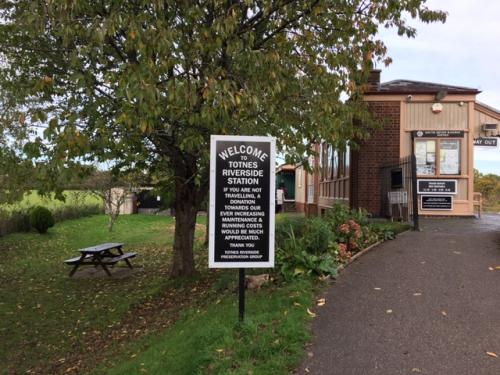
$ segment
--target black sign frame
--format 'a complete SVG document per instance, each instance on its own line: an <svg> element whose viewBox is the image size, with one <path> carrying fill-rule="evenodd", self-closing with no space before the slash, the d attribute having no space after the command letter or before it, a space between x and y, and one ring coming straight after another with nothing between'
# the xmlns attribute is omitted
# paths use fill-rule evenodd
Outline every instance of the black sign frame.
<svg viewBox="0 0 500 375"><path fill-rule="evenodd" d="M211 135L210 181L209 244L209 268L274 268L275 188L275 171L276 141L274 137L252 136L235 136ZM246 218L261 218L261 226L256 230L250 230L252 226L260 223L242 220ZM222 220L229 217L239 218L238 225L228 225ZM257 214L262 216L244 216L248 213ZM229 226L234 229L229 230Z"/></svg>
<svg viewBox="0 0 500 375"><path fill-rule="evenodd" d="M422 195L420 201L420 207L421 211L453 211L453 195ZM433 200L439 200L439 204L431 201ZM446 208L442 208L443 203L446 204Z"/></svg>
<svg viewBox="0 0 500 375"><path fill-rule="evenodd" d="M445 195L449 195L451 194L456 195L457 193L458 181L455 179L417 179L417 194ZM440 184L444 183L446 189L447 190L438 190L429 186L427 189L422 187L422 184L427 184ZM448 189L446 186L450 184L454 187Z"/></svg>

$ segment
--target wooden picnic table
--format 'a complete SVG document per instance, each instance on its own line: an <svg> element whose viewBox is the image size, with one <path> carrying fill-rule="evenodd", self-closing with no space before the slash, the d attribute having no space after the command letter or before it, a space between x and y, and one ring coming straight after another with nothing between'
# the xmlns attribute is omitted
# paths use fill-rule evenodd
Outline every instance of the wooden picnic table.
<svg viewBox="0 0 500 375"><path fill-rule="evenodd" d="M95 267L101 266L107 274L108 276L112 276L107 266L109 265L113 266L118 262L124 260L129 268L133 268L129 260L137 255L135 252L124 253L122 249L124 243L105 243L77 250L82 254L77 257L65 260L65 263L74 266L69 275L71 278L80 265L92 265Z"/></svg>

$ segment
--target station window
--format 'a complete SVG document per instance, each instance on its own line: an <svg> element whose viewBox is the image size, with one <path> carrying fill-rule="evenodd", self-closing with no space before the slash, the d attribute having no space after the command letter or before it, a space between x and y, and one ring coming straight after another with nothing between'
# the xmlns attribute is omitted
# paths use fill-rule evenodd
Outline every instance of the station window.
<svg viewBox="0 0 500 375"><path fill-rule="evenodd" d="M415 141L415 153L417 165L417 175L425 176L446 175L457 175L461 174L460 161L460 139L420 139Z"/></svg>
<svg viewBox="0 0 500 375"><path fill-rule="evenodd" d="M330 144L324 142L321 144L320 155L320 180L322 181L333 180L349 176L350 152L349 144L345 146L345 150L340 150L336 149Z"/></svg>

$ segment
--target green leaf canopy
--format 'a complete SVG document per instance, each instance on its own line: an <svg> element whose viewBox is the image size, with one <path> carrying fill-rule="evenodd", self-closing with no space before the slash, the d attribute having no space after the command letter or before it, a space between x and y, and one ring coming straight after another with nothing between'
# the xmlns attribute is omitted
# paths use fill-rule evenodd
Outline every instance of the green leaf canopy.
<svg viewBox="0 0 500 375"><path fill-rule="evenodd" d="M415 30L406 24L406 18L418 18L424 22L445 21L444 12L428 10L424 0L212 0L208 1L76 0L5 0L0 5L0 113L3 133L27 136L19 128L41 127L37 138L25 151L28 156L41 157L62 168L73 160L114 160L117 168L147 169L152 173L159 168L168 169L173 177L178 211L183 212L181 200L196 208L204 200L208 187L208 155L210 134L271 135L277 137L279 148L298 158L311 151L311 144L321 139L332 142L363 137L366 130L353 124L353 117L363 119L367 115L359 98L372 62L385 60L386 47L376 37L380 25L397 28L400 34L415 36ZM352 99L344 104L345 96Z"/></svg>

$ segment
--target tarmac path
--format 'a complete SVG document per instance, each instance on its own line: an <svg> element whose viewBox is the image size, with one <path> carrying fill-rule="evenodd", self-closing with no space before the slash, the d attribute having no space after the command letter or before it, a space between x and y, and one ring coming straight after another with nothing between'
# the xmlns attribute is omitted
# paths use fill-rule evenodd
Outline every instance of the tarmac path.
<svg viewBox="0 0 500 375"><path fill-rule="evenodd" d="M500 215L483 215L482 219L454 219L440 218L422 220L422 232L407 232L379 246L346 268L335 283L325 293L326 305L314 308L317 315L313 322L313 342L306 348L308 355L296 373L319 375L394 375L398 374L467 375L500 375Z"/></svg>

